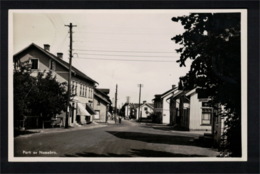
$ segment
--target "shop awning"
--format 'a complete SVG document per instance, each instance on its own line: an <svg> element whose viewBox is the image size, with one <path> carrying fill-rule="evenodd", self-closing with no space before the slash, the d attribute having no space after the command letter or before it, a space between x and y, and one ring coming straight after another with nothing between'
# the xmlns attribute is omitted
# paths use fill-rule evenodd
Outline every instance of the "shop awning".
<svg viewBox="0 0 260 174"><path fill-rule="evenodd" d="M90 116L91 115L84 107L81 103L77 103L77 115L86 116Z"/></svg>
<svg viewBox="0 0 260 174"><path fill-rule="evenodd" d="M92 115L95 115L97 113L95 111L90 105L86 104L86 108L88 112Z"/></svg>

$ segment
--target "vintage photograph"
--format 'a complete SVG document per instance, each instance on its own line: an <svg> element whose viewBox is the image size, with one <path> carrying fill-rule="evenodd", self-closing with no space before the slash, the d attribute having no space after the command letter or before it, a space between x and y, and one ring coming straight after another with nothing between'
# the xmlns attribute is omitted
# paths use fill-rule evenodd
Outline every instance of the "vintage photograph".
<svg viewBox="0 0 260 174"><path fill-rule="evenodd" d="M240 9L210 10L146 10L9 10L9 107L9 116L8 149L9 161L122 161L247 161L247 10Z"/></svg>

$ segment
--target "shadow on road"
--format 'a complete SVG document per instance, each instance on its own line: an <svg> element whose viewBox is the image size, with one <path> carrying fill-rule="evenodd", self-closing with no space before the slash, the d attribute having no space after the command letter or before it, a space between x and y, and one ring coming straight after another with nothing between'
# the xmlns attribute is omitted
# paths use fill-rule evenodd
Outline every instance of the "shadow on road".
<svg viewBox="0 0 260 174"><path fill-rule="evenodd" d="M168 135L154 134L135 132L128 132L110 131L106 131L109 133L119 138L123 139L127 139L140 141L148 143L171 144L169 145L186 145L190 146L207 147L211 147L211 144L209 144L199 140L192 137L179 136L173 135Z"/></svg>
<svg viewBox="0 0 260 174"><path fill-rule="evenodd" d="M118 154L112 153L104 154L90 153L86 152L73 154L74 155L66 154L65 157L205 157L207 156L188 154L183 154L173 153L161 151L150 150L144 149L131 149L130 155L122 154Z"/></svg>
<svg viewBox="0 0 260 174"><path fill-rule="evenodd" d="M205 156L200 155L196 155L190 154L192 155L184 154L173 153L162 151L149 150L145 149L132 149L133 152L131 153L135 155L135 156L146 157L207 157Z"/></svg>
<svg viewBox="0 0 260 174"><path fill-rule="evenodd" d="M86 152L82 152L84 153L77 153L72 155L70 154L66 154L63 156L68 157L131 157L130 155L118 154L112 153L102 154L92 153Z"/></svg>

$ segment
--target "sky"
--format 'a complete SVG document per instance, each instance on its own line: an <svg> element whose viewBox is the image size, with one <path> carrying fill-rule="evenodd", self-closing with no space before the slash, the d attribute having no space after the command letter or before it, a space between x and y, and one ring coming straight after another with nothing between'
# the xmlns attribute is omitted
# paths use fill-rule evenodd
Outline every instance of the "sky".
<svg viewBox="0 0 260 174"><path fill-rule="evenodd" d="M175 49L181 47L170 39L184 31L180 23L172 22L172 17L177 16L188 15L188 11L174 10L76 10L58 10L52 11L48 10L25 10L21 11L17 10L13 13L12 20L12 29L13 55L32 43L36 44L43 47L43 44L50 44L50 52L54 54L60 51L64 53L63 59L68 62L69 52L69 28L65 26L71 24L76 25L73 29L73 54L72 65L80 70L99 83L97 88L110 88L110 98L114 103L116 84L118 85L118 105L119 107L126 102L128 95L131 103L138 103L139 99L139 89L138 84L142 84L141 93L141 102L145 100L151 104L155 94L161 94L172 88L172 85L178 85L179 77L185 75L189 69L190 62L188 62L186 67L179 67L177 61L180 55L176 53Z"/></svg>

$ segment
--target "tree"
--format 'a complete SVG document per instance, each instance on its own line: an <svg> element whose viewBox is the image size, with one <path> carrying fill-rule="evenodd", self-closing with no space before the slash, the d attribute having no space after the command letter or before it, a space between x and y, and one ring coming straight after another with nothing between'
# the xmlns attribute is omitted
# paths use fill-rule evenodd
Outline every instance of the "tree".
<svg viewBox="0 0 260 174"><path fill-rule="evenodd" d="M187 16L175 17L171 18L175 22L181 22L185 30L183 33L172 38L174 41L182 46L175 51L180 54L180 58L177 62L182 66L184 66L187 59L193 60L189 71L184 77L180 77L179 86L184 89L192 89L196 87L198 92L205 94L211 98L213 104L220 104L224 106L225 112L224 116L226 117L225 126L226 130L224 135L227 139L223 150L227 152L232 156L241 156L241 77L240 73L241 69L240 61L241 59L240 50L241 52L240 44L241 40L240 35L240 13L194 13Z"/></svg>
<svg viewBox="0 0 260 174"><path fill-rule="evenodd" d="M35 90L33 90L33 94L32 92L33 97L30 103L30 108L32 108L32 110L31 114L40 116L42 120L42 125L44 129L44 121L50 120L53 117L57 114L59 114L66 109L67 94L66 89L66 83L61 83L57 82L56 78L57 77L52 75L52 71L44 72L46 71L42 72L39 72L36 78L37 82Z"/></svg>
<svg viewBox="0 0 260 174"><path fill-rule="evenodd" d="M42 125L44 129L44 121L50 120L54 116L61 113L61 111L65 111L66 107L67 94L66 87L66 83L60 83L56 80L56 76L53 76L52 71L44 72L38 72L37 77L32 77L30 68L26 67L21 67L19 71L14 71L14 116L15 120L24 120L25 116L38 116L42 121Z"/></svg>
<svg viewBox="0 0 260 174"><path fill-rule="evenodd" d="M28 67L24 66L23 65L20 69L15 71L13 76L14 78L14 89L13 87L14 93L14 120L15 126L13 127L24 127L25 115L29 115L31 111L29 106L31 95L29 95L30 93L33 89L34 84L36 83L36 79L30 76L30 73Z"/></svg>

